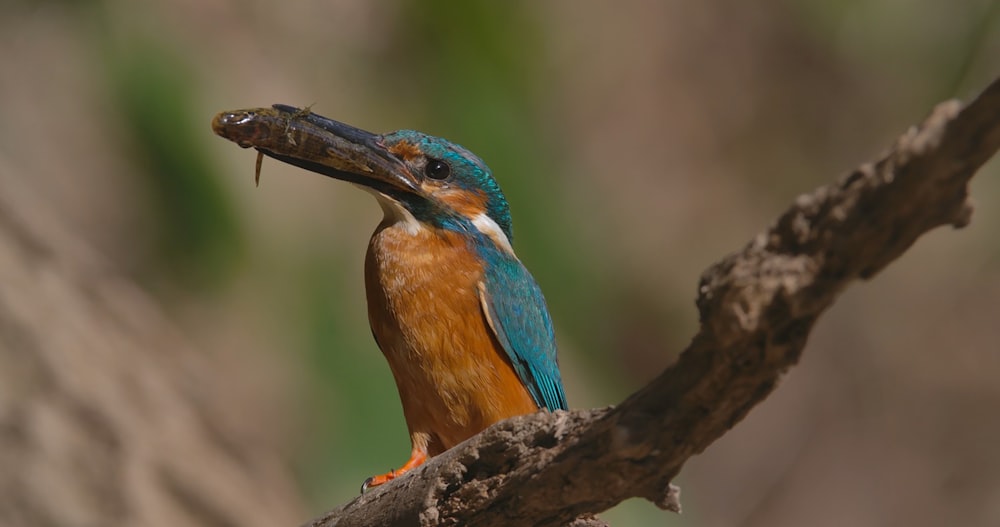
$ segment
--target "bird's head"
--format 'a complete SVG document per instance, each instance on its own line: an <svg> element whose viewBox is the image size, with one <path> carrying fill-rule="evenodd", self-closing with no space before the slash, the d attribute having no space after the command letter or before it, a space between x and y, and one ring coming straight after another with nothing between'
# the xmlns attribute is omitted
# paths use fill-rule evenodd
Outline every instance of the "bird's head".
<svg viewBox="0 0 1000 527"><path fill-rule="evenodd" d="M451 222L462 218L481 228L484 222L491 222L510 240L512 236L509 206L490 170L480 158L464 148L441 138L410 130L400 130L379 137L376 141L375 151L383 149L401 162L397 170L410 180L412 191L404 190L401 194L387 196L395 200L419 221L435 224L440 227L449 227Z"/></svg>
<svg viewBox="0 0 1000 527"><path fill-rule="evenodd" d="M430 226L462 231L473 229L487 235L501 246L508 249L513 234L508 204L499 186L483 161L466 149L441 138L410 130L404 130L378 135L305 111L282 105L276 105L271 109L226 113L218 115L213 125L219 134L239 142L242 137L252 136L254 140L243 146L256 146L264 154L294 165L360 186L375 193L387 215ZM269 123L265 130L260 123L263 112L275 112L284 120L280 126ZM257 126L250 131L239 128Z"/></svg>

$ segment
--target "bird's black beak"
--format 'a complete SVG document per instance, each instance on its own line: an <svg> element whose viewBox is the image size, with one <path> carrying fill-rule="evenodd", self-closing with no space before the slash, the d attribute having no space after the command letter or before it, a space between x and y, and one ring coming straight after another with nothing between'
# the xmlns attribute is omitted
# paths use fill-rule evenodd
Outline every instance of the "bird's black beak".
<svg viewBox="0 0 1000 527"><path fill-rule="evenodd" d="M213 118L212 127L215 134L232 141L245 148L253 147L265 155L293 165L337 179L359 184L391 196L401 193L418 193L420 188L417 180L412 174L408 166L386 149L381 140L381 136L314 114L310 110L277 104L271 107L223 112Z"/></svg>

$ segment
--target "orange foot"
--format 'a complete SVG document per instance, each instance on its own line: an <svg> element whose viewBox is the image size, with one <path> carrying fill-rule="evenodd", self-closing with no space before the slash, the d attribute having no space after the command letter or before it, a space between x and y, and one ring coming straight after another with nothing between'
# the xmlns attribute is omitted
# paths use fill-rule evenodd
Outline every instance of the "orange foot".
<svg viewBox="0 0 1000 527"><path fill-rule="evenodd" d="M411 453L410 459L401 467L388 473L367 478L364 482L361 488L362 495L368 488L381 485L396 478L413 469L423 464L429 458L426 451L414 449Z"/></svg>

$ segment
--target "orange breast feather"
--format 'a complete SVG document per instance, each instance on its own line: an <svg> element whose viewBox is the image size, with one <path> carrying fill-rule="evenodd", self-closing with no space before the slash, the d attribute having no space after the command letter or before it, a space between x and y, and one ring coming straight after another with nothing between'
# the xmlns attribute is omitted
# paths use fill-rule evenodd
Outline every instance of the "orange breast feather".
<svg viewBox="0 0 1000 527"><path fill-rule="evenodd" d="M502 419L537 411L537 406L515 372L489 326L480 303L478 285L482 278L482 267L459 235L442 230L420 229L415 235L399 223L380 226L373 236L366 259L365 274L370 322L377 341L389 364L396 381L411 437L427 437L429 455L436 455Z"/></svg>

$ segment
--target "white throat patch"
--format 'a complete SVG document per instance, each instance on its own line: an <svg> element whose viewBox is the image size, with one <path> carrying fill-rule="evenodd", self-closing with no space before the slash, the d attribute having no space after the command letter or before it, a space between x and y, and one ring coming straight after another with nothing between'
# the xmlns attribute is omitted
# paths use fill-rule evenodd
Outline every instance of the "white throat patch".
<svg viewBox="0 0 1000 527"><path fill-rule="evenodd" d="M401 226L408 234L415 235L419 233L422 227L417 219L403 206L399 202L376 191L368 189L376 198L384 213L384 221Z"/></svg>

